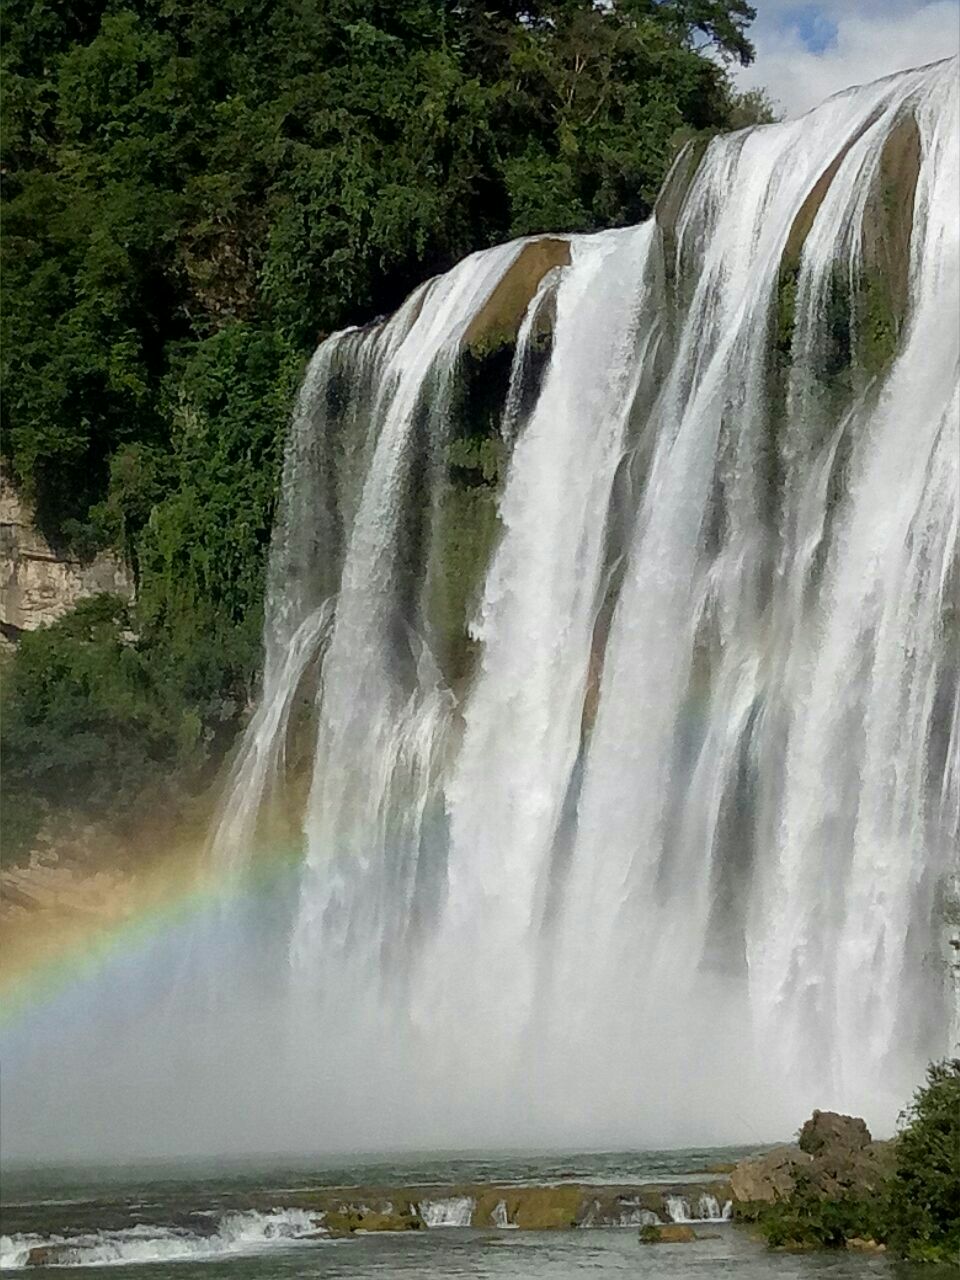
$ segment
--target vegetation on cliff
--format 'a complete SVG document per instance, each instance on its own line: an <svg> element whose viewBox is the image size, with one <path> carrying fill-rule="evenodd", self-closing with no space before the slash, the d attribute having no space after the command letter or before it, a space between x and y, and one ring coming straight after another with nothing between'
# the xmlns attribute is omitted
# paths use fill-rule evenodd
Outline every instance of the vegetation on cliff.
<svg viewBox="0 0 960 1280"><path fill-rule="evenodd" d="M104 0L78 7L13 0L4 9L3 451L51 540L86 555L105 545L120 547L136 572L138 600L128 616L110 601L34 637L14 663L4 715L6 812L20 818L5 834L22 850L43 813L66 803L129 804L149 786L195 788L243 718L258 666L263 572L288 406L305 355L323 332L391 310L414 284L472 250L521 233L618 225L646 216L679 142L693 132L735 127L766 115L762 97L738 97L722 64L753 55L746 32L754 10L743 0L622 0L612 7L583 0L450 4L444 0L342 1L316 6L258 1Z"/></svg>

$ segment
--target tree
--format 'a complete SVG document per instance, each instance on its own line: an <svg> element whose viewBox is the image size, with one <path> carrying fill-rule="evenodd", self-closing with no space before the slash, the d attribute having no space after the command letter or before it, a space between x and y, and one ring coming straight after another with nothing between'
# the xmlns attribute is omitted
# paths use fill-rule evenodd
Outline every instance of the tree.
<svg viewBox="0 0 960 1280"><path fill-rule="evenodd" d="M242 719L259 663L259 610L282 435L298 370L320 334L391 311L415 285L475 249L524 233L617 226L647 217L680 139L734 122L738 102L723 63L753 56L745 33L754 11L742 0L326 0L97 0L88 4L10 0L3 11L3 91L2 450L50 539L83 555L113 544L134 567L139 597L128 625L156 687L148 701L178 722L187 716L214 761ZM39 704L24 693L46 662L82 677L94 648L134 663L118 640L76 640L61 629L30 641L16 660L4 734L26 752L32 737L55 746L61 698ZM144 743L143 760L160 764L145 714L123 700ZM104 709L80 701L75 714L102 725ZM47 792L80 801L73 783ZM30 792L30 773L13 771L15 785ZM192 769L199 758L187 752L175 768Z"/></svg>
<svg viewBox="0 0 960 1280"><path fill-rule="evenodd" d="M917 1090L912 1102L900 1116L901 1128L897 1141L897 1165L890 1191L890 1245L901 1255L913 1261L939 1261L955 1263L960 1256L960 1058L931 1064L927 1071L926 1084Z"/></svg>

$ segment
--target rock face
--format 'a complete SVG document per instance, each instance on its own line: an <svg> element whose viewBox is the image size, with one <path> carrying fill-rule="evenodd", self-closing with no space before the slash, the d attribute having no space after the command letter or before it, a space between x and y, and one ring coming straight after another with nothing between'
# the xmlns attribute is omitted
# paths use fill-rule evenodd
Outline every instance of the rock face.
<svg viewBox="0 0 960 1280"><path fill-rule="evenodd" d="M781 1146L759 1157L740 1161L729 1176L735 1201L739 1203L769 1203L788 1197L795 1188L797 1170L812 1163L812 1157L793 1146Z"/></svg>
<svg viewBox="0 0 960 1280"><path fill-rule="evenodd" d="M568 265L570 261L570 248L568 240L545 236L529 242L520 252L484 306L470 324L464 339L465 347L474 348L498 344L515 338L523 317L543 278L551 268Z"/></svg>
<svg viewBox="0 0 960 1280"><path fill-rule="evenodd" d="M805 1122L799 1133L798 1144L801 1151L817 1157L826 1151L836 1154L843 1153L853 1154L871 1144L871 1135L863 1119L830 1112L815 1110L810 1119Z"/></svg>
<svg viewBox="0 0 960 1280"><path fill-rule="evenodd" d="M33 523L33 513L4 472L0 471L0 625L7 640L14 639L20 632L32 630L54 621L70 610L80 599L106 592L132 599L133 583L125 566L112 554L101 554L87 564L57 552Z"/></svg>
<svg viewBox="0 0 960 1280"><path fill-rule="evenodd" d="M895 1159L894 1141L874 1142L863 1119L816 1110L800 1130L798 1146L782 1146L758 1157L741 1161L729 1177L737 1205L771 1203L789 1198L800 1184L823 1198L831 1198L852 1193L863 1195L875 1190L891 1172Z"/></svg>

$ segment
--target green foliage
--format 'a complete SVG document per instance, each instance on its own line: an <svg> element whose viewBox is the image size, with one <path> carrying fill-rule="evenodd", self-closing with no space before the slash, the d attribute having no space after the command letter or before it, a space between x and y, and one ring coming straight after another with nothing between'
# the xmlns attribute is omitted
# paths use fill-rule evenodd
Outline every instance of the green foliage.
<svg viewBox="0 0 960 1280"><path fill-rule="evenodd" d="M4 213L5 447L51 534L76 533L105 492L113 453L125 443L168 443L164 388L178 349L237 319L268 327L302 351L322 332L391 309L415 282L473 249L513 234L623 224L648 214L670 160L676 132L740 124L753 99L734 92L721 67L701 53L704 43L743 61L753 55L744 33L754 11L741 0L630 0L612 7L570 0L541 5L449 6L437 0L372 5L351 0L320 6L235 0L225 5L149 0L100 2L79 16L61 6L14 0L5 8L4 93L7 174Z"/></svg>
<svg viewBox="0 0 960 1280"><path fill-rule="evenodd" d="M899 1254L913 1261L939 1261L957 1263L960 1258L960 1058L932 1064L928 1069L925 1087L918 1089L911 1104L901 1116L901 1129L897 1146L897 1168L890 1187L889 1243Z"/></svg>
<svg viewBox="0 0 960 1280"><path fill-rule="evenodd" d="M792 1248L843 1248L850 1239L859 1238L884 1244L896 1255L913 1262L957 1262L960 1258L960 1060L952 1059L929 1065L925 1085L917 1090L910 1106L901 1114L892 1173L870 1191L854 1185L841 1192L825 1193L808 1170L800 1170L793 1193L771 1204L758 1202L738 1208L738 1217L754 1222L770 1246Z"/></svg>
<svg viewBox="0 0 960 1280"><path fill-rule="evenodd" d="M887 1220L885 1195L879 1194L864 1195L851 1192L842 1196L828 1197L800 1175L794 1193L786 1199L758 1208L756 1219L761 1232L771 1247L784 1248L843 1248L848 1239L859 1238L880 1241L885 1240Z"/></svg>
<svg viewBox="0 0 960 1280"><path fill-rule="evenodd" d="M166 385L173 436L169 453L143 442L123 446L112 459L107 499L94 512L113 529L138 570L140 594L134 611L108 596L82 603L61 622L24 636L4 686L3 723L4 849L14 858L26 852L45 814L64 806L106 816L140 800L167 805L207 781L248 708L259 659L263 576L276 488L282 431L300 362L275 335L236 323L191 348Z"/></svg>
<svg viewBox="0 0 960 1280"><path fill-rule="evenodd" d="M728 119L728 127L734 130L758 125L774 123L782 118L775 103L763 89L753 89L734 95Z"/></svg>
<svg viewBox="0 0 960 1280"><path fill-rule="evenodd" d="M781 267L778 279L776 326L776 349L782 362L788 364L791 358L794 332L796 320L796 310L799 269L796 265Z"/></svg>
<svg viewBox="0 0 960 1280"><path fill-rule="evenodd" d="M120 598L104 595L81 602L68 616L46 628L24 635L16 658L5 673L3 696L3 806L5 843L10 857L27 851L40 820L51 807L76 807L96 815L157 785L172 768L193 771L203 762L204 745L194 728L189 711L171 700L162 676L130 628L129 610Z"/></svg>
<svg viewBox="0 0 960 1280"><path fill-rule="evenodd" d="M879 374L889 365L895 355L899 330L887 281L878 271L871 271L863 282L858 300L858 318L859 356L862 367L868 376Z"/></svg>
<svg viewBox="0 0 960 1280"><path fill-rule="evenodd" d="M158 501L153 460L133 459L133 465L116 471L111 496L129 528L140 567L139 619L148 634L166 628L172 643L189 647L217 618L234 625L260 624L256 617L262 594L264 558L269 538L281 451L281 437L299 362L276 334L236 323L193 347L168 379L166 405L172 428L171 455L167 463L173 482ZM155 497L146 520L142 519L149 496Z"/></svg>
<svg viewBox="0 0 960 1280"><path fill-rule="evenodd" d="M20 813L105 792L128 793L149 768L195 768L196 756L160 749L147 704L189 730L214 762L242 717L256 675L264 562L278 475L279 444L298 368L320 334L391 311L416 283L473 250L520 233L624 224L647 215L679 142L690 134L743 124L763 106L735 93L723 63L753 56L745 33L754 12L744 0L550 0L544 3L348 0L312 5L289 0L98 0L82 6L39 0L9 0L3 11L4 224L2 286L2 449L50 539L85 559L112 545L131 563L137 586L133 646L104 633L80 642L61 628L33 638L16 661L8 719L9 741L51 752L68 709L83 740L81 708L100 726L126 706L143 741L117 772L87 744L72 764L11 771ZM95 653L129 668L138 654L162 696L141 705L106 683L109 710L75 698L70 684L85 681ZM451 476L483 540L492 536L488 504L451 455ZM43 704L26 696L47 659L59 674ZM88 789L51 780L82 775L81 759L96 777ZM469 542L457 514L447 522L453 542ZM454 590L453 614L466 606Z"/></svg>

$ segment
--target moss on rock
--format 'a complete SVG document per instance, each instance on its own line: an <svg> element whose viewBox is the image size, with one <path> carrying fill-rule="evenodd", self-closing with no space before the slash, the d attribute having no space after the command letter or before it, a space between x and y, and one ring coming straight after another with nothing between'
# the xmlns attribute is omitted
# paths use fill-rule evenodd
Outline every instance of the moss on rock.
<svg viewBox="0 0 960 1280"><path fill-rule="evenodd" d="M345 1206L341 1209L328 1211L324 1216L323 1225L329 1235L335 1238L341 1238L360 1232L389 1232L418 1230L424 1228L424 1223L418 1212L408 1205L401 1209L379 1210Z"/></svg>

